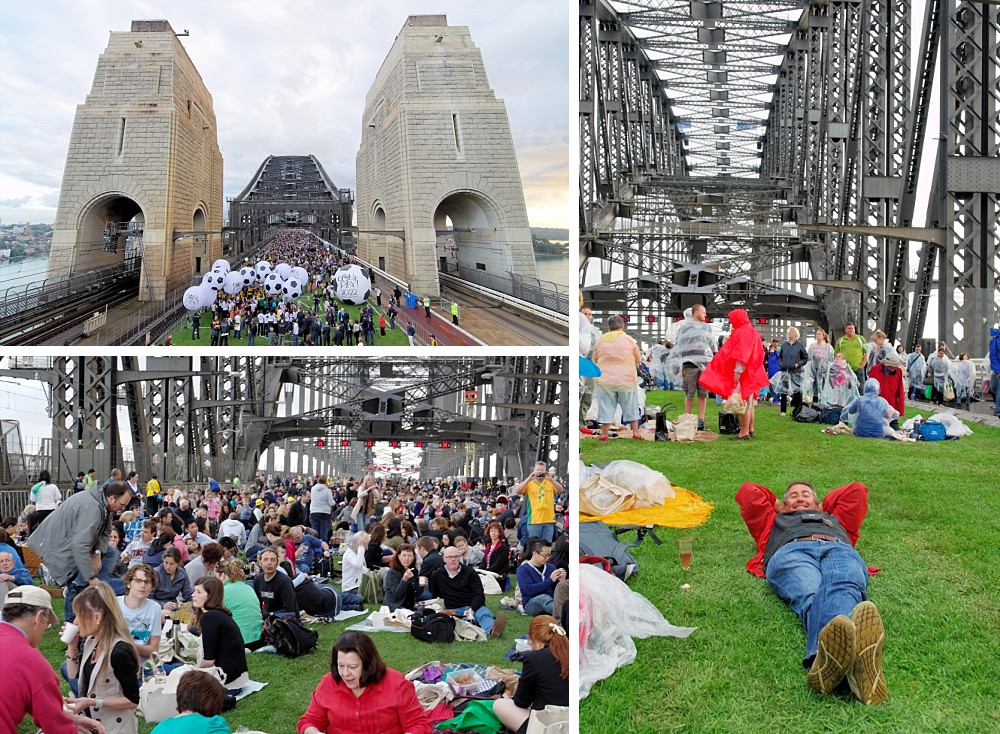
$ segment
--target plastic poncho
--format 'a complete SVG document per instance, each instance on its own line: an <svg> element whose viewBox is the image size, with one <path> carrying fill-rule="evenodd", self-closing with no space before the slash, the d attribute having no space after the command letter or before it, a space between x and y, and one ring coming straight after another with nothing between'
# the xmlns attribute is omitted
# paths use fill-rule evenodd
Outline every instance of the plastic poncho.
<svg viewBox="0 0 1000 734"><path fill-rule="evenodd" d="M808 347L809 360L802 373L802 392L805 398L815 401L819 400L824 388L828 382L829 368L833 361L834 355L833 349L829 342L814 342Z"/></svg>
<svg viewBox="0 0 1000 734"><path fill-rule="evenodd" d="M667 373L674 382L678 384L681 380L682 367L686 363L691 363L703 370L711 360L716 352L715 341L712 334L712 329L710 323L697 321L685 311L687 318L681 323L677 331L667 364Z"/></svg>
<svg viewBox="0 0 1000 734"><path fill-rule="evenodd" d="M667 367L668 361L671 351L661 344L655 344L650 350L648 364L652 378L656 382L657 386L665 386L669 378Z"/></svg>
<svg viewBox="0 0 1000 734"><path fill-rule="evenodd" d="M991 339L989 346L988 360L988 364L993 373L1000 373L1000 328L996 327L990 329Z"/></svg>
<svg viewBox="0 0 1000 734"><path fill-rule="evenodd" d="M737 384L736 371L738 363L742 363L743 369L738 381L742 397L747 398L757 395L760 389L768 387L769 381L763 366L764 351L760 335L750 323L747 313L744 309L735 309L729 313L729 319L732 326L731 334L705 369L699 381L702 386L719 396L728 397L732 394Z"/></svg>
<svg viewBox="0 0 1000 734"><path fill-rule="evenodd" d="M841 416L841 421L853 423L853 434L857 437L881 438L894 433L889 427L889 422L899 417L899 412L890 406L886 400L879 396L879 382L873 378L869 378L864 384L864 394L851 401L843 410Z"/></svg>
<svg viewBox="0 0 1000 734"><path fill-rule="evenodd" d="M927 368L927 363L922 353L914 352L907 357L907 373L912 387L917 390L923 387Z"/></svg>
<svg viewBox="0 0 1000 734"><path fill-rule="evenodd" d="M845 406L859 395L857 377L847 361L843 359L835 360L830 363L819 393L821 403L832 406Z"/></svg>
<svg viewBox="0 0 1000 734"><path fill-rule="evenodd" d="M940 356L935 353L927 361L927 365L932 373L934 389L943 394L951 366L951 360L946 356Z"/></svg>
<svg viewBox="0 0 1000 734"><path fill-rule="evenodd" d="M976 375L975 365L970 359L956 361L952 363L949 370L949 374L954 384L956 397L956 401L960 402L971 398Z"/></svg>
<svg viewBox="0 0 1000 734"><path fill-rule="evenodd" d="M581 564L578 570L580 585L579 601L580 609L580 668L579 672L580 700L587 696L593 684L610 676L618 667L632 663L636 657L637 651L633 638L660 636L688 637L696 629L671 625L648 599L631 589L617 577L591 565Z"/></svg>

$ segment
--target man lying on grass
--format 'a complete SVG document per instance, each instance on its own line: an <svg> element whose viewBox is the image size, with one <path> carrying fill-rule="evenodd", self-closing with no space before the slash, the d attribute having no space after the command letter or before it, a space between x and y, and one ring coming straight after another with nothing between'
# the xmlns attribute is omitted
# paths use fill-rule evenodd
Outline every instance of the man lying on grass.
<svg viewBox="0 0 1000 734"><path fill-rule="evenodd" d="M812 485L798 480L790 484L782 501L763 486L745 482L735 497L747 526L757 545L758 554L747 563L747 570L759 577L766 577L771 588L799 616L808 638L804 662L810 687L821 693L831 693L846 679L853 694L865 704L882 703L888 698L881 657L886 633L876 605L866 599L869 570L854 546L867 509L867 487L856 482L830 492L820 505Z"/></svg>

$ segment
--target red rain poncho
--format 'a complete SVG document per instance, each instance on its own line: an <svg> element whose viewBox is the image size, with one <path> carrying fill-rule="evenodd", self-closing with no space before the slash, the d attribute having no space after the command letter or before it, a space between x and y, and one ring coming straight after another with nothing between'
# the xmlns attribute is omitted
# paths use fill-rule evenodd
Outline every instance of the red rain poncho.
<svg viewBox="0 0 1000 734"><path fill-rule="evenodd" d="M770 385L763 363L764 353L760 335L750 323L747 313L742 309L735 309L728 314L732 327L731 335L722 345L719 351L702 373L699 384L712 392L725 398L729 397L735 388L735 371L737 362L742 362L745 366L739 381L742 398L758 395L759 390Z"/></svg>

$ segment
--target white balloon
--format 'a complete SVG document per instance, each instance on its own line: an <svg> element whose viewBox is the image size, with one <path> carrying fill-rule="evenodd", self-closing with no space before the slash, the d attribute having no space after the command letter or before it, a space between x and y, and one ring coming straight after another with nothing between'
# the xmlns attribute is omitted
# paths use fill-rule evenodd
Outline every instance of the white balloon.
<svg viewBox="0 0 1000 734"><path fill-rule="evenodd" d="M291 277L304 284L309 282L309 277L308 273L306 269L301 267L292 267L291 270Z"/></svg>
<svg viewBox="0 0 1000 734"><path fill-rule="evenodd" d="M270 295L278 295L283 292L284 280L275 272L271 272L264 280L264 287L266 292Z"/></svg>
<svg viewBox="0 0 1000 734"><path fill-rule="evenodd" d="M225 283L225 275L216 271L213 271L206 274L203 278L202 285L207 287L214 291L217 291L223 288Z"/></svg>
<svg viewBox="0 0 1000 734"><path fill-rule="evenodd" d="M228 261L224 259L219 259L214 262L212 266L212 270L221 269L228 273L232 269Z"/></svg>
<svg viewBox="0 0 1000 734"><path fill-rule="evenodd" d="M291 266L286 263L279 263L274 269L282 278L286 279L291 276Z"/></svg>
<svg viewBox="0 0 1000 734"><path fill-rule="evenodd" d="M183 303L186 309L190 311L198 310L204 306L202 304L204 293L201 286L192 286L185 290L183 297Z"/></svg>
<svg viewBox="0 0 1000 734"><path fill-rule="evenodd" d="M251 286L257 279L257 272L251 267L247 266L240 269L238 274L241 276L241 280L244 287Z"/></svg>
<svg viewBox="0 0 1000 734"><path fill-rule="evenodd" d="M225 276L224 289L227 294L233 295L239 292L243 287L243 275L237 271L235 272L230 272Z"/></svg>
<svg viewBox="0 0 1000 734"><path fill-rule="evenodd" d="M266 261L261 261L256 264L255 269L258 274L263 277L272 271L271 264Z"/></svg>
<svg viewBox="0 0 1000 734"><path fill-rule="evenodd" d="M371 294L371 283L366 270L355 264L342 266L334 273L334 281L337 298L346 304L355 305L363 304Z"/></svg>
<svg viewBox="0 0 1000 734"><path fill-rule="evenodd" d="M212 306L215 302L218 294L217 291L203 283L200 287L202 291L202 307L205 308Z"/></svg>

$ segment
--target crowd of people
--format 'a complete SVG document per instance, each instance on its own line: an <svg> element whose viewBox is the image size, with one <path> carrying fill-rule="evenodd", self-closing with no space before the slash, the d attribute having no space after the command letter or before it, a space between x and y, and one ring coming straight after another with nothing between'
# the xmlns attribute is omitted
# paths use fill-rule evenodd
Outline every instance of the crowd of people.
<svg viewBox="0 0 1000 734"><path fill-rule="evenodd" d="M977 371L969 352L950 358L944 344L927 358L918 344L911 354L901 345L892 346L883 330L876 330L869 340L857 332L854 323L845 324L844 333L832 344L824 328L817 328L812 341L806 346L797 327L789 327L785 341L765 343L742 308L729 312L730 333L714 337L705 306L699 304L686 311L672 342L663 339L642 354L637 342L625 331L622 317L610 316L604 333L593 324L591 310L580 307L580 355L592 360L600 372L599 378L581 378L580 426L587 433L587 415L596 401L601 440L607 440L613 420L632 427L632 437L640 440L640 388L644 386L684 390L684 413L694 414L697 400L697 430L705 430L706 401L713 392L719 405L726 405L738 386L739 428L737 439L746 440L754 437L754 405L760 400L778 405L782 417L806 404L841 408L843 419L857 428L855 435L883 435L883 422L887 430L898 430L898 417L904 414L906 400L925 400L938 405L950 404L967 410L976 398ZM1000 327L991 328L990 350L988 356L989 390L994 395L996 413L999 417ZM877 409L879 426L869 425Z"/></svg>
<svg viewBox="0 0 1000 734"><path fill-rule="evenodd" d="M217 299L209 309L193 312L190 317L191 338L200 342L205 331L210 346L229 346L231 339L241 343L245 337L248 346L374 346L390 332L401 329L411 337L412 317L404 311L403 292L398 286L385 295L374 281L374 273L369 267L368 275L372 282L371 298L354 317L342 303L338 304L333 278L338 268L356 262L340 249L324 243L305 230L285 229L278 232L258 258L273 263L290 262L308 271L310 280L303 284L302 298L287 301L283 296L268 294L259 282L232 295L219 291ZM423 300L424 311L430 319L430 299L426 296ZM457 305L452 315L457 324ZM244 266L253 267L255 263L247 261Z"/></svg>
<svg viewBox="0 0 1000 734"><path fill-rule="evenodd" d="M0 533L0 591L6 629L16 625L35 649L52 615L50 595L34 583L21 558L28 548L42 558L41 576L65 589L63 637L67 657L60 670L72 692L64 715L55 674L37 651L31 659L45 685L17 685L0 712L16 725L27 712L47 731L135 732L140 686L149 656L158 649L166 623L177 624L183 606L191 616L188 631L201 639L197 668L221 668L225 685L209 685L202 676L188 681L195 693L178 697L179 718L199 716L205 731L229 731L219 713L234 703L248 679L247 654L276 651L262 631L267 618L308 615L333 620L341 610L364 610L360 581L365 572L382 575L386 606L414 611L433 598L442 601L445 612L478 625L489 639L502 637L507 612L489 608L481 580L486 573L514 598L510 609L535 618L528 633L534 652L525 657L523 680L509 704L501 704L497 716L514 731L527 719L529 708L568 704L567 641L569 555L565 489L541 461L524 480L437 480L426 482L396 478L285 477L223 484L211 478L204 488L163 487L154 474L143 485L133 471L124 482L117 468L103 482L82 471L65 498L45 471L33 498L54 496L51 511L29 505L21 518L7 518ZM375 731L431 731L410 685L387 673L370 638L350 631L336 640L331 665L299 723L298 731L335 731L363 705ZM181 726L164 721L156 732L178 731Z"/></svg>

